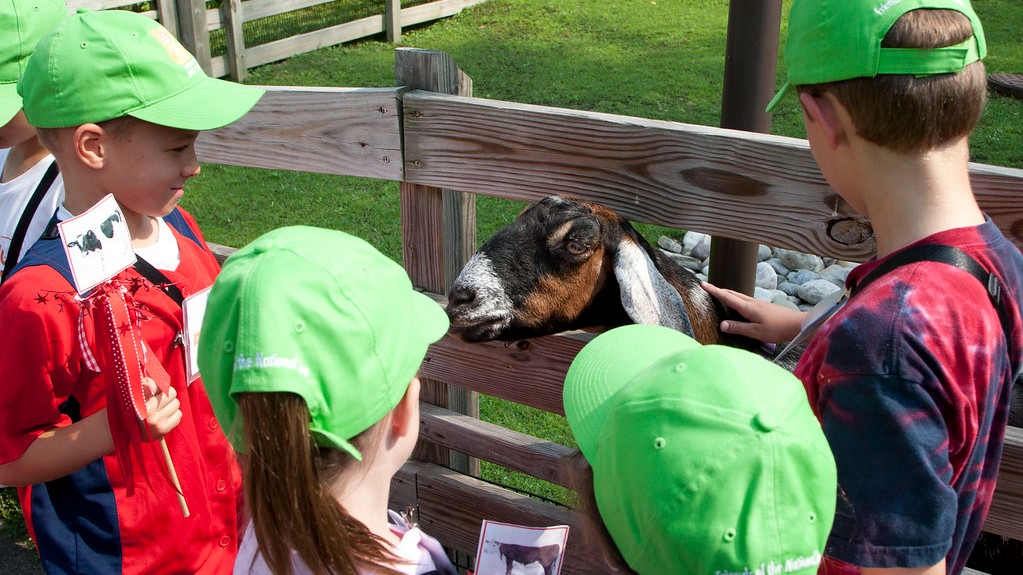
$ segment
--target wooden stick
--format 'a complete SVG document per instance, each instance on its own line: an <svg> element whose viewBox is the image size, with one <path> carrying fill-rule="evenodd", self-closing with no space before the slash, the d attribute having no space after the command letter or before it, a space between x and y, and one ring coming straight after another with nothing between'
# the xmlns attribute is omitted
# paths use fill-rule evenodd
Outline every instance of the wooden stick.
<svg viewBox="0 0 1023 575"><path fill-rule="evenodd" d="M159 442L169 474L176 492L181 509L184 517L189 517L190 513L179 482L174 465L171 458L165 439L161 438Z"/></svg>

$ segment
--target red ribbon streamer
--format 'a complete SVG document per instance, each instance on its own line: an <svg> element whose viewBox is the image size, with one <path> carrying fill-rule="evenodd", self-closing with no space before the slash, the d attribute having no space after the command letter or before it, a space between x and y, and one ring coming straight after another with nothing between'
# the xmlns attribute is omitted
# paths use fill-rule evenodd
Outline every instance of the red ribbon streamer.
<svg viewBox="0 0 1023 575"><path fill-rule="evenodd" d="M148 414L146 403L146 379L154 380L159 390L166 395L170 388L170 378L165 369L147 348L142 337L138 310L128 304L128 290L116 282L111 282L99 288L88 298L93 312L99 359L107 385L107 409L108 421L118 461L126 480L127 492L130 496L134 491L134 470L131 459L133 454L144 467L142 455L143 429L139 422L145 420ZM160 442L169 475L168 480L174 486L186 516L187 511L166 446Z"/></svg>

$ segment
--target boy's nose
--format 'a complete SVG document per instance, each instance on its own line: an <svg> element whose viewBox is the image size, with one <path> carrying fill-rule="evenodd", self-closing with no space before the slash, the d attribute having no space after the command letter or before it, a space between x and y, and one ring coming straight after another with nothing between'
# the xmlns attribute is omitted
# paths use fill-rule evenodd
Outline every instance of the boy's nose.
<svg viewBox="0 0 1023 575"><path fill-rule="evenodd" d="M184 177L190 178L195 176L200 173L201 169L199 162L197 160L185 166L182 173Z"/></svg>

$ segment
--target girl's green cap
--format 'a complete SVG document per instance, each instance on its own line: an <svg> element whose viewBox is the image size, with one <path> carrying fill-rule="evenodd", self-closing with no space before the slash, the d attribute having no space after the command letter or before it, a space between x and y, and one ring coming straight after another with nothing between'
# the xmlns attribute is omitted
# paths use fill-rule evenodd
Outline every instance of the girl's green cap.
<svg viewBox="0 0 1023 575"><path fill-rule="evenodd" d="M450 324L440 304L414 289L404 269L363 240L338 231L296 225L268 232L228 257L210 293L199 340L198 360L202 379L219 422L237 446L241 435L234 395L250 392L287 392L303 397L310 413L310 428L318 444L344 450L358 459L362 456L349 440L378 422L398 404L418 371L430 345L444 336Z"/></svg>

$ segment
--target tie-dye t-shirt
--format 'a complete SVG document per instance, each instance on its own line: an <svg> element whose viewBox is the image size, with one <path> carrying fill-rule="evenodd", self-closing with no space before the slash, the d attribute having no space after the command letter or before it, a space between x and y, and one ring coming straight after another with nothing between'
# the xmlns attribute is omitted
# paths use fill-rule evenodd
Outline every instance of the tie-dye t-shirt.
<svg viewBox="0 0 1023 575"><path fill-rule="evenodd" d="M1011 332L1008 342L985 286L969 273L944 263L922 262L901 266L864 287L817 332L796 369L836 457L839 483L839 507L821 572L857 572L841 566L841 561L873 567L912 567L932 565L946 557L948 573L960 573L981 529L993 492L1002 448L1012 380L1023 358L1020 312L1023 304L1023 257L990 220L983 225L946 231L917 242L952 245L973 256L985 269L995 272L1002 284L1002 303L1010 314ZM865 263L851 272L846 283L853 287L883 260Z"/></svg>

